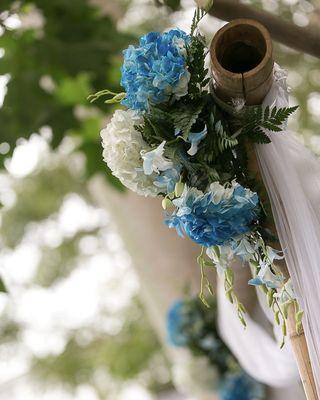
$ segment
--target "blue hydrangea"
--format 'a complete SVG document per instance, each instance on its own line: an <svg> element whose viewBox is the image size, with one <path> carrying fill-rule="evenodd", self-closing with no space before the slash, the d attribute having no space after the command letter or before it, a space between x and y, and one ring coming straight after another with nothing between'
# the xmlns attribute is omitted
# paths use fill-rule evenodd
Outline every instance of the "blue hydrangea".
<svg viewBox="0 0 320 400"><path fill-rule="evenodd" d="M126 91L126 97L121 103L131 109L143 111L148 109L148 104L158 104L167 101L172 94L178 98L187 94L188 84L190 77L186 63L186 46L190 41L190 37L184 32L178 29L174 29L162 34L158 32L151 32L146 35L141 37L138 47L130 46L124 52L124 61L121 71L122 73L121 84Z"/></svg>
<svg viewBox="0 0 320 400"><path fill-rule="evenodd" d="M220 399L223 400L261 400L265 399L265 390L264 386L256 381L244 372L242 372L235 374L228 374L221 384L219 391Z"/></svg>
<svg viewBox="0 0 320 400"><path fill-rule="evenodd" d="M189 338L184 329L184 327L188 322L187 316L184 311L184 300L178 300L172 305L167 314L167 329L168 341L172 346L183 347L187 346Z"/></svg>
<svg viewBox="0 0 320 400"><path fill-rule="evenodd" d="M223 245L244 234L250 231L252 223L258 218L259 208L258 204L259 200L257 194L252 192L234 181L231 187L225 187L216 182L210 185L208 192L204 193L194 188L185 188L184 192L180 198L173 201L177 208L171 216L167 217L166 224L171 228L175 228L180 236L188 235L195 242L201 245L208 247L216 245Z"/></svg>

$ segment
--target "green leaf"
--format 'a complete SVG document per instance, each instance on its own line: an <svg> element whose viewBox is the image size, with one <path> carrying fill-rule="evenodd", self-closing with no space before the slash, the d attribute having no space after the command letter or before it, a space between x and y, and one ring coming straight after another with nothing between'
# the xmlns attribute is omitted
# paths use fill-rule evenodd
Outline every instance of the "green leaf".
<svg viewBox="0 0 320 400"><path fill-rule="evenodd" d="M244 115L243 122L244 125L240 133L240 134L245 135L252 141L256 143L270 143L270 140L267 135L262 128L266 129L273 132L279 132L283 130L283 125L287 119L297 108L297 106L293 107L286 108L286 107L281 108L273 107L271 110L268 105L264 110L261 105L259 106L248 107Z"/></svg>
<svg viewBox="0 0 320 400"><path fill-rule="evenodd" d="M105 89L97 92L88 96L87 99L92 103L98 100L99 98L107 96L112 96L111 98L104 101L107 104L114 104L119 103L125 98L126 94L125 92L116 93L111 91L107 89Z"/></svg>
<svg viewBox="0 0 320 400"><path fill-rule="evenodd" d="M271 141L267 135L260 127L257 127L251 131L250 139L254 142L260 144L267 144L271 142Z"/></svg>
<svg viewBox="0 0 320 400"><path fill-rule="evenodd" d="M188 87L188 95L191 99L195 99L199 98L203 94L203 90L208 83L210 79L208 76L208 69L205 68L205 59L207 51L206 43L205 38L200 34L196 34L198 35L192 37L191 42L187 47L187 62L188 68L190 75L190 79Z"/></svg>
<svg viewBox="0 0 320 400"><path fill-rule="evenodd" d="M202 9L198 7L197 7L194 13L193 20L192 18L191 31L191 36L193 36L197 28L199 23L207 13L207 11Z"/></svg>
<svg viewBox="0 0 320 400"><path fill-rule="evenodd" d="M164 0L164 4L168 7L174 11L175 11L179 10L181 6L180 1L181 0Z"/></svg>
<svg viewBox="0 0 320 400"><path fill-rule="evenodd" d="M8 293L7 289L1 277L0 278L0 292L4 293Z"/></svg>
<svg viewBox="0 0 320 400"><path fill-rule="evenodd" d="M79 74L74 78L64 78L60 83L56 89L54 94L59 100L63 105L69 106L71 105L86 104L86 100L89 92L92 90L90 84L90 78L89 74L83 72Z"/></svg>
<svg viewBox="0 0 320 400"><path fill-rule="evenodd" d="M226 123L218 111L216 106L212 106L211 109L209 120L207 125L208 129L208 134L205 140L205 147L202 154L201 150L200 153L206 163L212 163L215 158L220 154L235 147L238 143L237 138L233 137L229 134L229 129Z"/></svg>
<svg viewBox="0 0 320 400"><path fill-rule="evenodd" d="M181 103L171 114L173 121L175 132L181 132L184 139L187 140L189 134L192 127L195 123L201 112L203 107L203 102L197 104L193 103L185 104Z"/></svg>
<svg viewBox="0 0 320 400"><path fill-rule="evenodd" d="M78 129L73 129L66 131L69 135L81 137L84 141L100 141L100 131L102 127L102 121L103 121L100 115L96 115L98 116L94 116L84 119L81 123L81 124Z"/></svg>

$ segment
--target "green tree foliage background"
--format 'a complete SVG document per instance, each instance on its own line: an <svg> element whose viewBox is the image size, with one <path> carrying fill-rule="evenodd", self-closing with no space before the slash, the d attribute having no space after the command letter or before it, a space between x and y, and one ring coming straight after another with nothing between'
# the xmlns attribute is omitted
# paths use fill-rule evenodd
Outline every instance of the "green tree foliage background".
<svg viewBox="0 0 320 400"><path fill-rule="evenodd" d="M137 39L137 33L127 33L118 29L116 16L104 13L89 0L52 0L18 1L2 0L0 6L0 49L4 49L4 54L0 61L0 75L10 74L4 103L0 110L0 144L7 143L11 147L0 155L0 178L4 177L15 196L15 201L1 210L0 236L0 255L13 253L25 239L29 230L55 218L69 193L76 194L94 207L94 201L86 187L89 177L100 171L115 188L123 190L121 184L111 175L102 159L102 152L99 133L113 109L100 102L91 105L87 99L88 95L106 87L114 91L120 90L119 84L122 59L122 50ZM155 335L145 315L139 300L133 297L131 304L125 312L125 321L117 335L109 335L85 326L69 332L66 347L60 354L47 357L33 356L28 375L44 386L62 384L72 391L79 385L93 383L96 371L101 369L111 376L118 392L122 384L143 375L142 380L144 385L156 391L164 389L170 382L169 376L162 380L157 377L158 372L166 363ZM58 246L39 245L40 257L36 273L25 289L39 287L49 290L68 278L76 268L88 258L79 251L80 241L90 234L104 247L104 233L108 226L100 226L93 229L83 229L68 237L64 237ZM50 127L52 134L50 144L53 150L32 173L22 178L9 176L5 168L5 160L11 157L21 138L28 139L36 132L41 132L43 127ZM9 284L9 306L2 314L0 322L0 349L7 345L14 346L20 342L24 327L17 323L10 310L10 303L13 299ZM22 18L33 12L34 8L43 16L42 27L14 29L7 23L11 16L17 14ZM62 155L59 151L66 137L71 138L75 156L81 156L81 169L72 154ZM123 16L130 4L128 0L112 2L108 1L110 6ZM107 399L110 394L110 387L94 385L100 399ZM88 329L95 338L79 346L78 336ZM151 28L146 26L136 26L136 32ZM6 291L5 287L0 279L0 291Z"/></svg>
<svg viewBox="0 0 320 400"><path fill-rule="evenodd" d="M2 23L5 29L0 39L0 46L5 52L0 63L0 75L10 74L7 92L0 114L0 142L8 142L12 153L18 138L27 138L44 126L50 126L53 132L52 143L53 148L58 146L67 133L80 139L79 145L86 158L88 177L100 170L106 171L106 166L102 162L99 135L103 115L94 106L95 112L82 119L77 118L74 111L75 105L90 108L87 99L88 94L107 87L114 91L119 90L119 83L121 59L121 51L136 37L118 31L114 20L109 15L103 15L86 0L45 0L25 1L17 8L17 1L3 0L1 4L2 9L27 13L34 4L44 17L44 26L40 29L9 29ZM50 92L41 87L41 81L45 76L53 81L55 88ZM2 12L2 21L8 16L8 12ZM113 183L117 184L116 180L109 176ZM3 166L4 154L0 159Z"/></svg>

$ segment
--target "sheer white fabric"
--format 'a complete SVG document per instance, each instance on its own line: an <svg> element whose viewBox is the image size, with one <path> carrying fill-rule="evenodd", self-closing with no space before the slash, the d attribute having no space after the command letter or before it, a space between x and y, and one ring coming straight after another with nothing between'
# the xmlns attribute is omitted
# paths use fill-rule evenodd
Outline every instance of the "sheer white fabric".
<svg viewBox="0 0 320 400"><path fill-rule="evenodd" d="M281 350L280 347L280 342L261 325L253 320L249 315L246 315L246 320L247 326L245 330L241 324L235 311L234 305L229 302L225 295L222 279L219 279L218 286L218 294L219 318L218 323L221 336L238 360L241 365L252 377L261 382L273 387L288 387L295 383L299 382L299 375L290 345L286 346ZM303 397L296 397L292 399L303 399Z"/></svg>
<svg viewBox="0 0 320 400"><path fill-rule="evenodd" d="M285 129L280 133L267 132L272 143L255 146L256 153L263 179L269 195L276 226L288 269L299 301L305 313L303 323L318 393L320 398L320 320L319 316L320 304L320 161L307 149L299 141L293 134ZM220 283L219 288L219 307L221 311L219 318L219 325L222 336L239 360L242 365L254 378L272 386L285 386L297 379L297 371L289 343L281 351L275 339L260 326L247 316L248 326L246 330L241 327L232 306L225 298ZM282 107L288 106L288 92L286 86L286 74L276 65L274 74L275 80L270 91L264 100L263 105ZM260 304L268 319L272 322L272 317L260 297ZM279 337L279 333L275 327L275 337Z"/></svg>
<svg viewBox="0 0 320 400"><path fill-rule="evenodd" d="M320 397L320 320L319 316L320 304L320 191L320 161L298 141L292 133L285 131L280 134L269 132L269 136L272 142L266 145L256 145L256 152L263 179L269 195L276 226L280 241L285 253L285 259L294 287L296 294L305 313L303 323L318 394ZM275 78L275 83L264 101L264 105L275 105L279 107L288 106L288 97L284 74L276 69Z"/></svg>

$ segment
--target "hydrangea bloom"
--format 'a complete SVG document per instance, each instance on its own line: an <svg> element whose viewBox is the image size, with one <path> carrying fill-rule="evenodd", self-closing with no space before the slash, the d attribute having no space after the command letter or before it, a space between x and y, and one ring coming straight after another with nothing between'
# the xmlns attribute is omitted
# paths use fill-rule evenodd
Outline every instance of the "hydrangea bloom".
<svg viewBox="0 0 320 400"><path fill-rule="evenodd" d="M142 124L142 119L137 112L130 110L125 111L121 110L117 110L112 117L111 121L101 133L103 148L104 146L103 156L112 172L125 186L139 194L146 196L155 196L166 191L168 188L173 190L175 184L179 179L179 173L177 173L177 167L168 161L165 161L165 169L163 173L162 169L163 165L158 163L156 171L154 168L146 174L144 171L142 154L146 154L154 152L144 140L140 132L135 129L135 125ZM168 169L172 164L172 170Z"/></svg>
<svg viewBox="0 0 320 400"><path fill-rule="evenodd" d="M177 208L171 216L167 218L166 223L170 228L174 227L180 236L187 235L195 242L201 245L208 247L216 245L223 245L238 237L250 231L250 226L258 216L258 195L254 193L234 181L231 187L225 187L216 182L211 184L208 191L204 193L194 188L190 188L186 187L181 197L173 201L174 204Z"/></svg>
<svg viewBox="0 0 320 400"><path fill-rule="evenodd" d="M138 47L130 46L124 52L124 62L121 70L122 74L121 85L125 88L127 95L121 103L131 109L143 111L148 109L148 103L158 104L167 101L172 94L177 98L187 95L188 83L190 79L190 74L187 69L186 60L186 45L190 41L190 37L184 32L178 29L174 29L162 34L158 32L153 32L141 37Z"/></svg>
<svg viewBox="0 0 320 400"><path fill-rule="evenodd" d="M219 392L221 400L260 400L265 398L265 393L264 386L256 381L244 372L240 372L237 374L231 374L225 378L222 382Z"/></svg>

